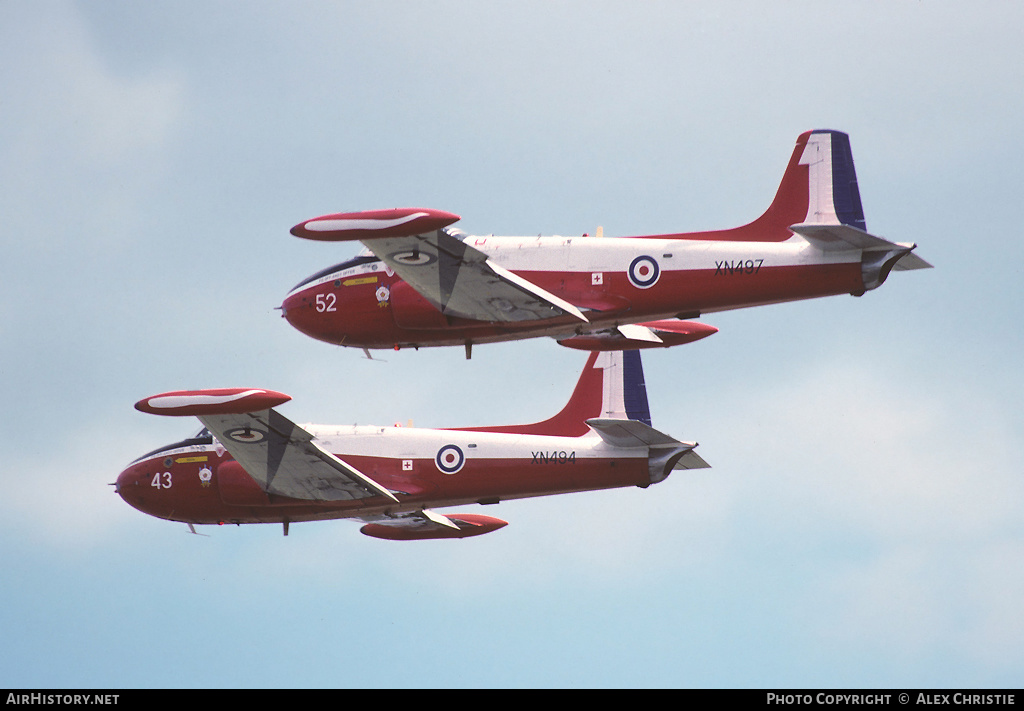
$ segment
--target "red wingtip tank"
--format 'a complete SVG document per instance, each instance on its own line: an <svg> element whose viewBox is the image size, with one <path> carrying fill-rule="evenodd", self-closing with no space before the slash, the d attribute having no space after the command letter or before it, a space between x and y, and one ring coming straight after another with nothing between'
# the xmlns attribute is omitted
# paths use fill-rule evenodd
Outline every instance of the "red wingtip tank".
<svg viewBox="0 0 1024 711"><path fill-rule="evenodd" d="M452 224L460 219L460 215L429 208L397 208L389 209L330 214L307 220L293 227L290 231L293 236L318 241L346 241L405 236L432 232Z"/></svg>
<svg viewBox="0 0 1024 711"><path fill-rule="evenodd" d="M560 345L574 349L592 351L608 351L665 348L697 341L718 332L717 328L700 322L671 320L663 320L636 324L647 328L661 341L644 340L627 337L618 332L594 334L585 334L557 341Z"/></svg>
<svg viewBox="0 0 1024 711"><path fill-rule="evenodd" d="M223 388L219 389L173 391L145 398L135 404L135 408L144 413L168 416L179 416L247 413L266 410L289 401L291 397L282 393L266 389Z"/></svg>
<svg viewBox="0 0 1024 711"><path fill-rule="evenodd" d="M365 535L372 537L389 540L417 540L463 538L485 534L501 528L507 525L506 521L493 517L475 514L451 514L446 517L454 523L459 524L458 528L451 528L443 526L429 526L425 527L409 526L393 526L371 523L365 525L359 530Z"/></svg>

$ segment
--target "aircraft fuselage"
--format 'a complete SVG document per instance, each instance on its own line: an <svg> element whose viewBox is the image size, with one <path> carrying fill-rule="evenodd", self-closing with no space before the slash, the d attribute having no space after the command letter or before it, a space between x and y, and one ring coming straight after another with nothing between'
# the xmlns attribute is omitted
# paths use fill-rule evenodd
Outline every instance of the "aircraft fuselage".
<svg viewBox="0 0 1024 711"><path fill-rule="evenodd" d="M691 318L709 312L840 294L861 295L865 290L861 250L821 250L798 235L778 242L714 240L714 233L680 236L615 238L597 237L466 237L464 241L508 270L581 309L590 323L570 317L496 323L446 316L380 261L371 257L353 259L300 284L288 294L283 303L283 315L297 330L317 339L339 345L372 348L443 346L492 342L542 336L567 337L592 330L665 318Z"/></svg>
<svg viewBox="0 0 1024 711"><path fill-rule="evenodd" d="M117 478L117 491L131 506L156 517L193 524L293 522L395 514L427 508L478 503L496 503L502 500L628 486L646 486L668 475L649 462L648 447L611 447L595 434L573 437L530 435L464 430L440 430L377 426L324 427L306 425L320 445L397 495L401 503L380 496L340 501L315 501L295 499L266 493L230 454L209 435L171 445L132 462Z"/></svg>

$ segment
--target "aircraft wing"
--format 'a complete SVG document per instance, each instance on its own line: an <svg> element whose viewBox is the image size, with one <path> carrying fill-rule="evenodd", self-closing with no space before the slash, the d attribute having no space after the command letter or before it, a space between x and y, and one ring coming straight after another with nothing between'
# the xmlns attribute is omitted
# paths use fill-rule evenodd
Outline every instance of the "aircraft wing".
<svg viewBox="0 0 1024 711"><path fill-rule="evenodd" d="M589 321L578 308L531 282L518 276L496 264L485 254L440 228L425 230L421 228L453 223L459 216L428 209L407 208L396 210L335 214L309 220L293 228L291 234L310 239L343 241L357 239L441 312L447 315L489 322L512 322L548 319L568 314L583 322Z"/></svg>
<svg viewBox="0 0 1024 711"><path fill-rule="evenodd" d="M320 447L309 433L272 409L263 412L221 415L205 415L198 417L227 450L260 485L268 493L300 499L326 501L348 500L381 496L398 501L391 493L340 459Z"/></svg>
<svg viewBox="0 0 1024 711"><path fill-rule="evenodd" d="M311 434L268 406L290 399L282 394L259 390L227 389L200 391L179 391L146 398L135 405L138 410L155 414L196 416L255 481L268 493L299 499L321 501L351 500L379 496L398 501L389 491L320 446Z"/></svg>
<svg viewBox="0 0 1024 711"><path fill-rule="evenodd" d="M586 323L586 318L576 307L494 263L485 254L441 230L427 234L367 240L363 243L386 264L444 314L490 322L510 322L547 319L569 314Z"/></svg>

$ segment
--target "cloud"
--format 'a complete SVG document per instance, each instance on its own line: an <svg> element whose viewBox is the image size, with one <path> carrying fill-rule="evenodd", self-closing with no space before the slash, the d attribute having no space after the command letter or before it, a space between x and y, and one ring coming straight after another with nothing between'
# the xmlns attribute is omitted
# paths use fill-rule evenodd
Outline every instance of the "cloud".
<svg viewBox="0 0 1024 711"><path fill-rule="evenodd" d="M144 186L152 185L161 173L162 163L185 116L186 90L182 76L168 66L130 75L117 73L104 57L74 4L7 3L4 29L0 30L0 80L8 95L18 99L4 103L5 136L0 146L5 159L0 169L6 188L3 200L9 230L7 239L28 235L45 235L45 239L33 241L34 251L79 246L85 241L92 250L117 242L139 224L140 210L136 202Z"/></svg>
<svg viewBox="0 0 1024 711"><path fill-rule="evenodd" d="M57 7L44 8L36 4L19 5L4 34L6 43L4 79L20 99L6 107L18 138L17 145L29 158L56 157L55 151L69 149L84 159L108 166L131 160L144 148L166 144L184 114L184 87L180 76L167 67L129 76L116 73L89 32L75 5L60 2ZM45 45L56 50L40 53L29 50ZM46 163L40 168L55 167Z"/></svg>
<svg viewBox="0 0 1024 711"><path fill-rule="evenodd" d="M942 540L982 539L1009 526L1024 501L1024 488L1013 472L1023 444L1011 426L1013 415L996 393L987 393L984 382L951 384L939 389L887 365L858 363L840 359L802 373L790 373L755 394L745 393L743 417L732 414L717 427L730 427L729 438L747 464L756 467L752 483L762 495L800 505L818 520L851 527L879 538L894 536ZM726 392L721 397L728 402L734 398Z"/></svg>
<svg viewBox="0 0 1024 711"><path fill-rule="evenodd" d="M47 551L86 551L108 543L130 523L135 513L115 493L112 483L133 455L123 456L123 451L140 454L153 448L142 432L134 432L122 426L95 421L66 429L58 426L51 430L46 448L31 446L11 447L4 471L5 494L0 501L0 519L9 536L34 544Z"/></svg>
<svg viewBox="0 0 1024 711"><path fill-rule="evenodd" d="M1021 563L1024 558L1024 542L1009 540L946 546L900 545L884 549L866 560L829 566L801 596L799 601L813 625L812 635L823 648L867 653L903 669L919 668L940 657L954 658L963 673L975 674L980 669L985 683L992 683L1015 670L1024 651L1024 625L1020 623L1019 604L1024 587Z"/></svg>
<svg viewBox="0 0 1024 711"><path fill-rule="evenodd" d="M741 556L763 548L760 564L793 577L774 582L774 593L791 597L811 627L808 633L828 648L866 651L895 662L920 664L939 651L993 673L1011 670L1024 647L1024 630L1016 608L1023 583L1019 513L1024 507L1024 485L1017 472L1023 449L1010 406L980 380L927 388L925 378L880 363L853 363L840 358L803 373L793 372L753 397L743 416L731 418L731 436L745 447L728 466L747 481L735 489L730 525L764 541L754 545L735 539L725 555Z"/></svg>

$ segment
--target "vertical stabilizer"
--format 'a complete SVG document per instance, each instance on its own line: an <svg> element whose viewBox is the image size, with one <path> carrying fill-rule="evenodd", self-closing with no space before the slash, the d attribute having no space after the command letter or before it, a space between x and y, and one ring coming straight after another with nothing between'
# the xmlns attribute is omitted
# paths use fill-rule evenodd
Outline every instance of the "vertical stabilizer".
<svg viewBox="0 0 1024 711"><path fill-rule="evenodd" d="M803 134L804 144L801 150L799 140L797 149L800 153L799 166L807 166L807 210L803 219L790 225L788 230L799 235L824 252L839 250L848 251L860 250L863 290L850 292L858 296L883 284L893 268L901 270L922 269L932 267L927 261L911 253L917 246L912 243L895 243L867 232L866 224L848 135L837 131L819 130Z"/></svg>
<svg viewBox="0 0 1024 711"><path fill-rule="evenodd" d="M848 134L830 130L817 130L809 133L798 164L807 166L807 184L808 202L807 213L804 219L797 221L806 224L844 224L866 231L866 226Z"/></svg>
<svg viewBox="0 0 1024 711"><path fill-rule="evenodd" d="M673 469L691 469L706 468L711 466L694 452L696 442L683 442L652 428L639 351L607 352L597 359L595 367L604 368L602 415L588 420L586 424L609 446L633 449L647 446L650 483L656 483L665 479Z"/></svg>
<svg viewBox="0 0 1024 711"><path fill-rule="evenodd" d="M833 130L822 129L804 132L798 138L772 203L762 215L752 222L732 229L672 235L689 239L739 241L784 242L792 237L791 225L804 223L836 225L843 224L865 231L865 223L848 134Z"/></svg>
<svg viewBox="0 0 1024 711"><path fill-rule="evenodd" d="M651 420L640 353L639 350L602 352L596 360L595 367L604 369L603 380L601 418L637 420L651 426Z"/></svg>

